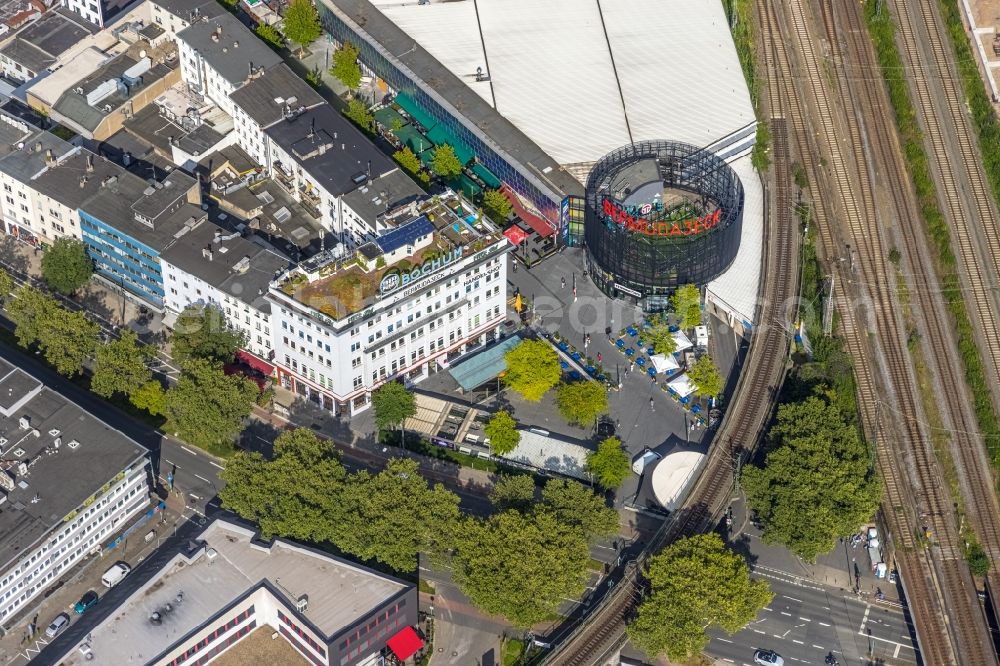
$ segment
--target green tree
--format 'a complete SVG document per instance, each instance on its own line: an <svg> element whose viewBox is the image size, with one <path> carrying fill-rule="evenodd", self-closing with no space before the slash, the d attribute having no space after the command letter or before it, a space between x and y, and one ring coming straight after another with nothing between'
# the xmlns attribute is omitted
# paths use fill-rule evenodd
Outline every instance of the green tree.
<svg viewBox="0 0 1000 666"><path fill-rule="evenodd" d="M651 319L649 328L643 332L643 338L650 341L655 353L667 355L672 354L677 350L677 342L667 322L661 317L655 317Z"/></svg>
<svg viewBox="0 0 1000 666"><path fill-rule="evenodd" d="M45 330L49 327L54 320L54 312L61 307L54 298L29 285L25 284L18 288L6 305L7 313L10 320L15 326L15 335L20 346L26 348L40 342Z"/></svg>
<svg viewBox="0 0 1000 666"><path fill-rule="evenodd" d="M724 381L721 374L708 354L704 354L696 360L692 367L688 368L688 376L690 380L695 387L697 395L703 396L716 397L721 393L724 386Z"/></svg>
<svg viewBox="0 0 1000 666"><path fill-rule="evenodd" d="M160 382L156 380L150 380L133 392L130 396L130 402L136 407L144 410L154 416L161 416L165 414L166 406L166 394Z"/></svg>
<svg viewBox="0 0 1000 666"><path fill-rule="evenodd" d="M431 164L431 170L440 177L447 179L455 178L461 174L463 169L463 165L456 155L453 147L447 144L436 146Z"/></svg>
<svg viewBox="0 0 1000 666"><path fill-rule="evenodd" d="M686 330L701 324L702 320L701 303L701 292L695 284L686 284L677 288L671 296L671 302L675 313L679 320L680 329Z"/></svg>
<svg viewBox="0 0 1000 666"><path fill-rule="evenodd" d="M242 429L244 420L249 416L259 391L257 384L240 375L224 375L222 363L201 358L192 358L185 363L179 381L166 392L165 413L168 431L177 433L180 438L213 453L226 454L231 453L234 436Z"/></svg>
<svg viewBox="0 0 1000 666"><path fill-rule="evenodd" d="M392 459L383 471L373 476L365 470L352 476L341 499L346 517L339 524L333 540L341 549L364 559L374 559L400 572L411 572L417 569L418 554L422 552L438 559L453 547L460 516L458 496L439 483L432 487L419 473L418 463L411 459Z"/></svg>
<svg viewBox="0 0 1000 666"><path fill-rule="evenodd" d="M517 424L507 411L499 411L490 418L484 429L485 435L490 440L489 444L493 455L506 455L516 448L520 440L520 433L517 429Z"/></svg>
<svg viewBox="0 0 1000 666"><path fill-rule="evenodd" d="M214 306L189 305L177 318L170 341L172 357L182 363L191 358L215 360L225 363L232 361L236 350L246 344L246 337L244 333L229 326L222 311Z"/></svg>
<svg viewBox="0 0 1000 666"><path fill-rule="evenodd" d="M387 382L372 394L375 423L379 431L386 431L395 427L399 427L401 436L400 441L400 446L404 446L404 421L416 413L416 407L414 395L398 382Z"/></svg>
<svg viewBox="0 0 1000 666"><path fill-rule="evenodd" d="M90 387L93 392L107 399L117 392L129 396L150 382L152 372L148 364L155 354L155 348L140 343L136 333L126 327L119 337L97 347L94 368Z"/></svg>
<svg viewBox="0 0 1000 666"><path fill-rule="evenodd" d="M63 237L56 240L53 244L44 254L42 258L42 275L47 285L54 290L65 295L71 294L87 283L94 271L93 262L86 252L84 244L80 241L69 237Z"/></svg>
<svg viewBox="0 0 1000 666"><path fill-rule="evenodd" d="M535 483L532 476L525 474L504 474L499 477L491 489L489 497L492 504L499 511L514 510L523 513L529 512L533 507L535 495Z"/></svg>
<svg viewBox="0 0 1000 666"><path fill-rule="evenodd" d="M747 563L743 557L727 549L718 534L711 533L682 539L672 544L650 560L647 576L651 590L639 607L637 617L628 627L628 634L634 645L651 655L665 654L672 662L683 661L700 653L708 641L706 630L715 627L732 634L751 622L759 611L774 598L766 582L751 580Z"/></svg>
<svg viewBox="0 0 1000 666"><path fill-rule="evenodd" d="M342 47L336 50L332 57L332 65L329 73L338 80L350 90L355 90L359 87L362 74L358 59L360 52L358 48L349 42L345 42Z"/></svg>
<svg viewBox="0 0 1000 666"><path fill-rule="evenodd" d="M300 56L305 47L321 36L322 30L318 13L311 0L292 0L284 13L284 34L291 41L300 45Z"/></svg>
<svg viewBox="0 0 1000 666"><path fill-rule="evenodd" d="M56 305L50 314L50 319L42 330L38 345L42 351L47 362L53 366L57 372L69 377L82 373L85 361L94 354L98 346L100 326L91 320L81 311L72 312Z"/></svg>
<svg viewBox="0 0 1000 666"><path fill-rule="evenodd" d="M503 226L514 208L511 203L501 190L495 189L490 189L485 191L483 198L483 207L487 215L496 223Z"/></svg>
<svg viewBox="0 0 1000 666"><path fill-rule="evenodd" d="M594 381L576 381L560 384L557 391L557 405L562 415L569 423L587 427L591 426L599 416L607 411L608 403L606 386L602 383Z"/></svg>
<svg viewBox="0 0 1000 666"><path fill-rule="evenodd" d="M590 559L588 545L580 530L564 524L551 512L536 512L529 514L507 511L483 521L467 519L453 559L455 580L474 604L487 613L503 615L517 627L525 628L547 619L556 612L564 598L578 598L585 589Z"/></svg>
<svg viewBox="0 0 1000 666"><path fill-rule="evenodd" d="M422 170L421 163L419 159L408 146L404 146L401 150L396 151L393 155L394 160L399 164L402 169L418 180L425 186L429 183L429 176Z"/></svg>
<svg viewBox="0 0 1000 666"><path fill-rule="evenodd" d="M605 488L612 489L617 489L629 475L630 467L630 461L628 453L623 449L621 441L616 437L612 436L601 441L595 451L588 454L586 465L588 471L599 485Z"/></svg>
<svg viewBox="0 0 1000 666"><path fill-rule="evenodd" d="M560 523L578 528L588 541L613 536L619 532L619 516L613 508L608 507L604 499L586 486L574 480L558 479L550 479L543 488L541 510L550 511L557 517Z"/></svg>
<svg viewBox="0 0 1000 666"><path fill-rule="evenodd" d="M558 356L554 349L547 342L536 340L525 340L505 354L507 369L503 377L503 382L529 402L538 402L548 390L558 384L561 376L561 369Z"/></svg>
<svg viewBox="0 0 1000 666"><path fill-rule="evenodd" d="M15 283L11 275L4 269L0 268L0 303L6 303L11 295L13 294L15 287Z"/></svg>
<svg viewBox="0 0 1000 666"><path fill-rule="evenodd" d="M256 35L275 50L280 52L284 45L284 38L278 30L274 26L266 24L259 24L254 30Z"/></svg>
<svg viewBox="0 0 1000 666"><path fill-rule="evenodd" d="M824 397L816 395L799 402L781 405L769 433L763 467L747 466L743 468L742 481L750 505L757 510L765 525L763 537L766 542L784 545L802 558L810 561L834 547L838 538L852 533L873 515L880 501L881 485L877 473L873 470L868 449L860 438L856 427L847 421L837 406Z"/></svg>
<svg viewBox="0 0 1000 666"><path fill-rule="evenodd" d="M374 116L370 112L368 108L363 101L357 98L354 98L349 101L344 113L346 116L365 131L369 133L373 131Z"/></svg>
<svg viewBox="0 0 1000 666"><path fill-rule="evenodd" d="M282 433L275 441L273 459L268 463L259 453L239 452L229 461L220 476L226 484L219 494L224 507L257 524L263 537L283 536L316 543L331 540L345 513L340 499L347 481L347 473L330 444L308 429L302 428Z"/></svg>
<svg viewBox="0 0 1000 666"><path fill-rule="evenodd" d="M304 77L305 81L312 87L315 89L319 89L322 84L322 77L320 71L317 69L312 69L307 71Z"/></svg>

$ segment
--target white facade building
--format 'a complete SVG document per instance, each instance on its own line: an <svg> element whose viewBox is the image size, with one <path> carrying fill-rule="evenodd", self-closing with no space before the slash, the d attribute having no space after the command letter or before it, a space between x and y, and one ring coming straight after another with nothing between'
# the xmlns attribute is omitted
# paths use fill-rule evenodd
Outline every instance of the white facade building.
<svg viewBox="0 0 1000 666"><path fill-rule="evenodd" d="M231 14L226 12L211 18L204 18L193 23L176 35L182 78L192 92L207 97L230 116L234 116L233 105L229 95L248 81L282 62L279 56Z"/></svg>
<svg viewBox="0 0 1000 666"><path fill-rule="evenodd" d="M16 614L89 553L102 551L129 519L149 507L148 482L148 452L138 444L49 389L19 369L0 361L0 390L6 398L0 409L0 448L4 462L0 467L0 494L4 508L0 518L0 623L7 631L18 622Z"/></svg>
<svg viewBox="0 0 1000 666"><path fill-rule="evenodd" d="M457 199L444 198L440 202L424 201L418 215L338 263L306 263L270 288L278 376L284 386L334 412L353 414L368 407L371 392L386 381L420 382L433 369L444 366L469 348L495 338L506 314L506 264L503 256L510 246L506 238L483 221L474 226L450 212L449 203Z"/></svg>
<svg viewBox="0 0 1000 666"><path fill-rule="evenodd" d="M161 253L160 262L164 283L164 308L177 315L190 305L212 305L224 312L229 325L243 333L246 341L244 348L263 359L271 359L273 346L270 303L265 296L271 282L288 267L288 261L273 251L244 238L238 233L230 233L211 223L203 223L180 237Z"/></svg>
<svg viewBox="0 0 1000 666"><path fill-rule="evenodd" d="M78 149L46 131L37 131L17 143L9 153L0 158L0 204L6 233L33 244L53 240L60 235L68 235L64 232L57 232L47 208L39 199L31 181ZM79 228L76 224L76 236L79 237Z"/></svg>

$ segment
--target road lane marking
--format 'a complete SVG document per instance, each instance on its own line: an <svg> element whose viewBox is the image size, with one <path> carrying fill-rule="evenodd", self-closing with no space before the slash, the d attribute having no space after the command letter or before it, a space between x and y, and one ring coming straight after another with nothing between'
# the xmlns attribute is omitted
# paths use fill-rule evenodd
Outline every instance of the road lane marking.
<svg viewBox="0 0 1000 666"><path fill-rule="evenodd" d="M770 612L774 612L772 611L774 610L768 607L764 607L763 610Z"/></svg>
<svg viewBox="0 0 1000 666"><path fill-rule="evenodd" d="M782 611L779 613L785 616L791 617L791 613L786 612Z"/></svg>
<svg viewBox="0 0 1000 666"><path fill-rule="evenodd" d="M213 461L211 461L210 459L209 464L221 470L225 469L224 468L223 466L218 464Z"/></svg>
<svg viewBox="0 0 1000 666"><path fill-rule="evenodd" d="M719 637L721 638L716 638L716 640L726 643L733 644L733 642L734 641L723 638Z"/></svg>
<svg viewBox="0 0 1000 666"><path fill-rule="evenodd" d="M164 462L165 462L169 465L175 466L177 465L170 460L165 458L164 457Z"/></svg>
<svg viewBox="0 0 1000 666"><path fill-rule="evenodd" d="M803 602L799 599L794 598L787 595L780 595L784 598L800 603L802 603Z"/></svg>
<svg viewBox="0 0 1000 666"><path fill-rule="evenodd" d="M792 642L797 644L802 645L803 643L804 642L796 639L792 639Z"/></svg>
<svg viewBox="0 0 1000 666"><path fill-rule="evenodd" d="M193 493L189 493L190 494L188 495L196 500L202 499L199 496Z"/></svg>
<svg viewBox="0 0 1000 666"><path fill-rule="evenodd" d="M199 454L193 450L183 445L180 445L180 449L181 448L193 455L197 456Z"/></svg>
<svg viewBox="0 0 1000 666"><path fill-rule="evenodd" d="M200 475L196 474L194 474L194 476L206 482L207 483L212 484L212 481Z"/></svg>
<svg viewBox="0 0 1000 666"><path fill-rule="evenodd" d="M814 644L812 644L812 647L821 650L825 650L825 648L821 646Z"/></svg>
<svg viewBox="0 0 1000 666"><path fill-rule="evenodd" d="M827 627L831 626L830 624L822 622L818 622L819 625L822 626Z"/></svg>
<svg viewBox="0 0 1000 666"><path fill-rule="evenodd" d="M761 630L756 629L752 630L756 633L763 635L765 634L765 632Z"/></svg>
<svg viewBox="0 0 1000 666"><path fill-rule="evenodd" d="M800 615L799 619L806 622L810 622L812 621L810 618L802 617Z"/></svg>

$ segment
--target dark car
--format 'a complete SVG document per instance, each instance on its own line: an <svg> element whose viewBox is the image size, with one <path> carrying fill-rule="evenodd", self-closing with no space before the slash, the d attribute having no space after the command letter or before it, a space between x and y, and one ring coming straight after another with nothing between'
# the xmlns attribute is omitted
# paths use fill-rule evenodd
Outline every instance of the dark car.
<svg viewBox="0 0 1000 666"><path fill-rule="evenodd" d="M82 614L97 603L99 599L99 597L97 593L91 590L85 593L75 605L74 609L77 614Z"/></svg>

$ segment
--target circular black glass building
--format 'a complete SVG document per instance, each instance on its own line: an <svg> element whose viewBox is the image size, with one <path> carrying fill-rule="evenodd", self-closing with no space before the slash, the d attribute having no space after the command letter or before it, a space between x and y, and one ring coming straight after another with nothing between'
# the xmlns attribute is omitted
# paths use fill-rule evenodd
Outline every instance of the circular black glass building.
<svg viewBox="0 0 1000 666"><path fill-rule="evenodd" d="M680 285L692 283L702 286L726 270L736 257L740 244L744 198L744 190L738 177L724 161L712 152L685 143L662 141L646 141L627 146L610 153L597 162L589 176L586 190L585 235L589 271L595 283L609 296L638 300L647 311L665 308L668 295Z"/></svg>

